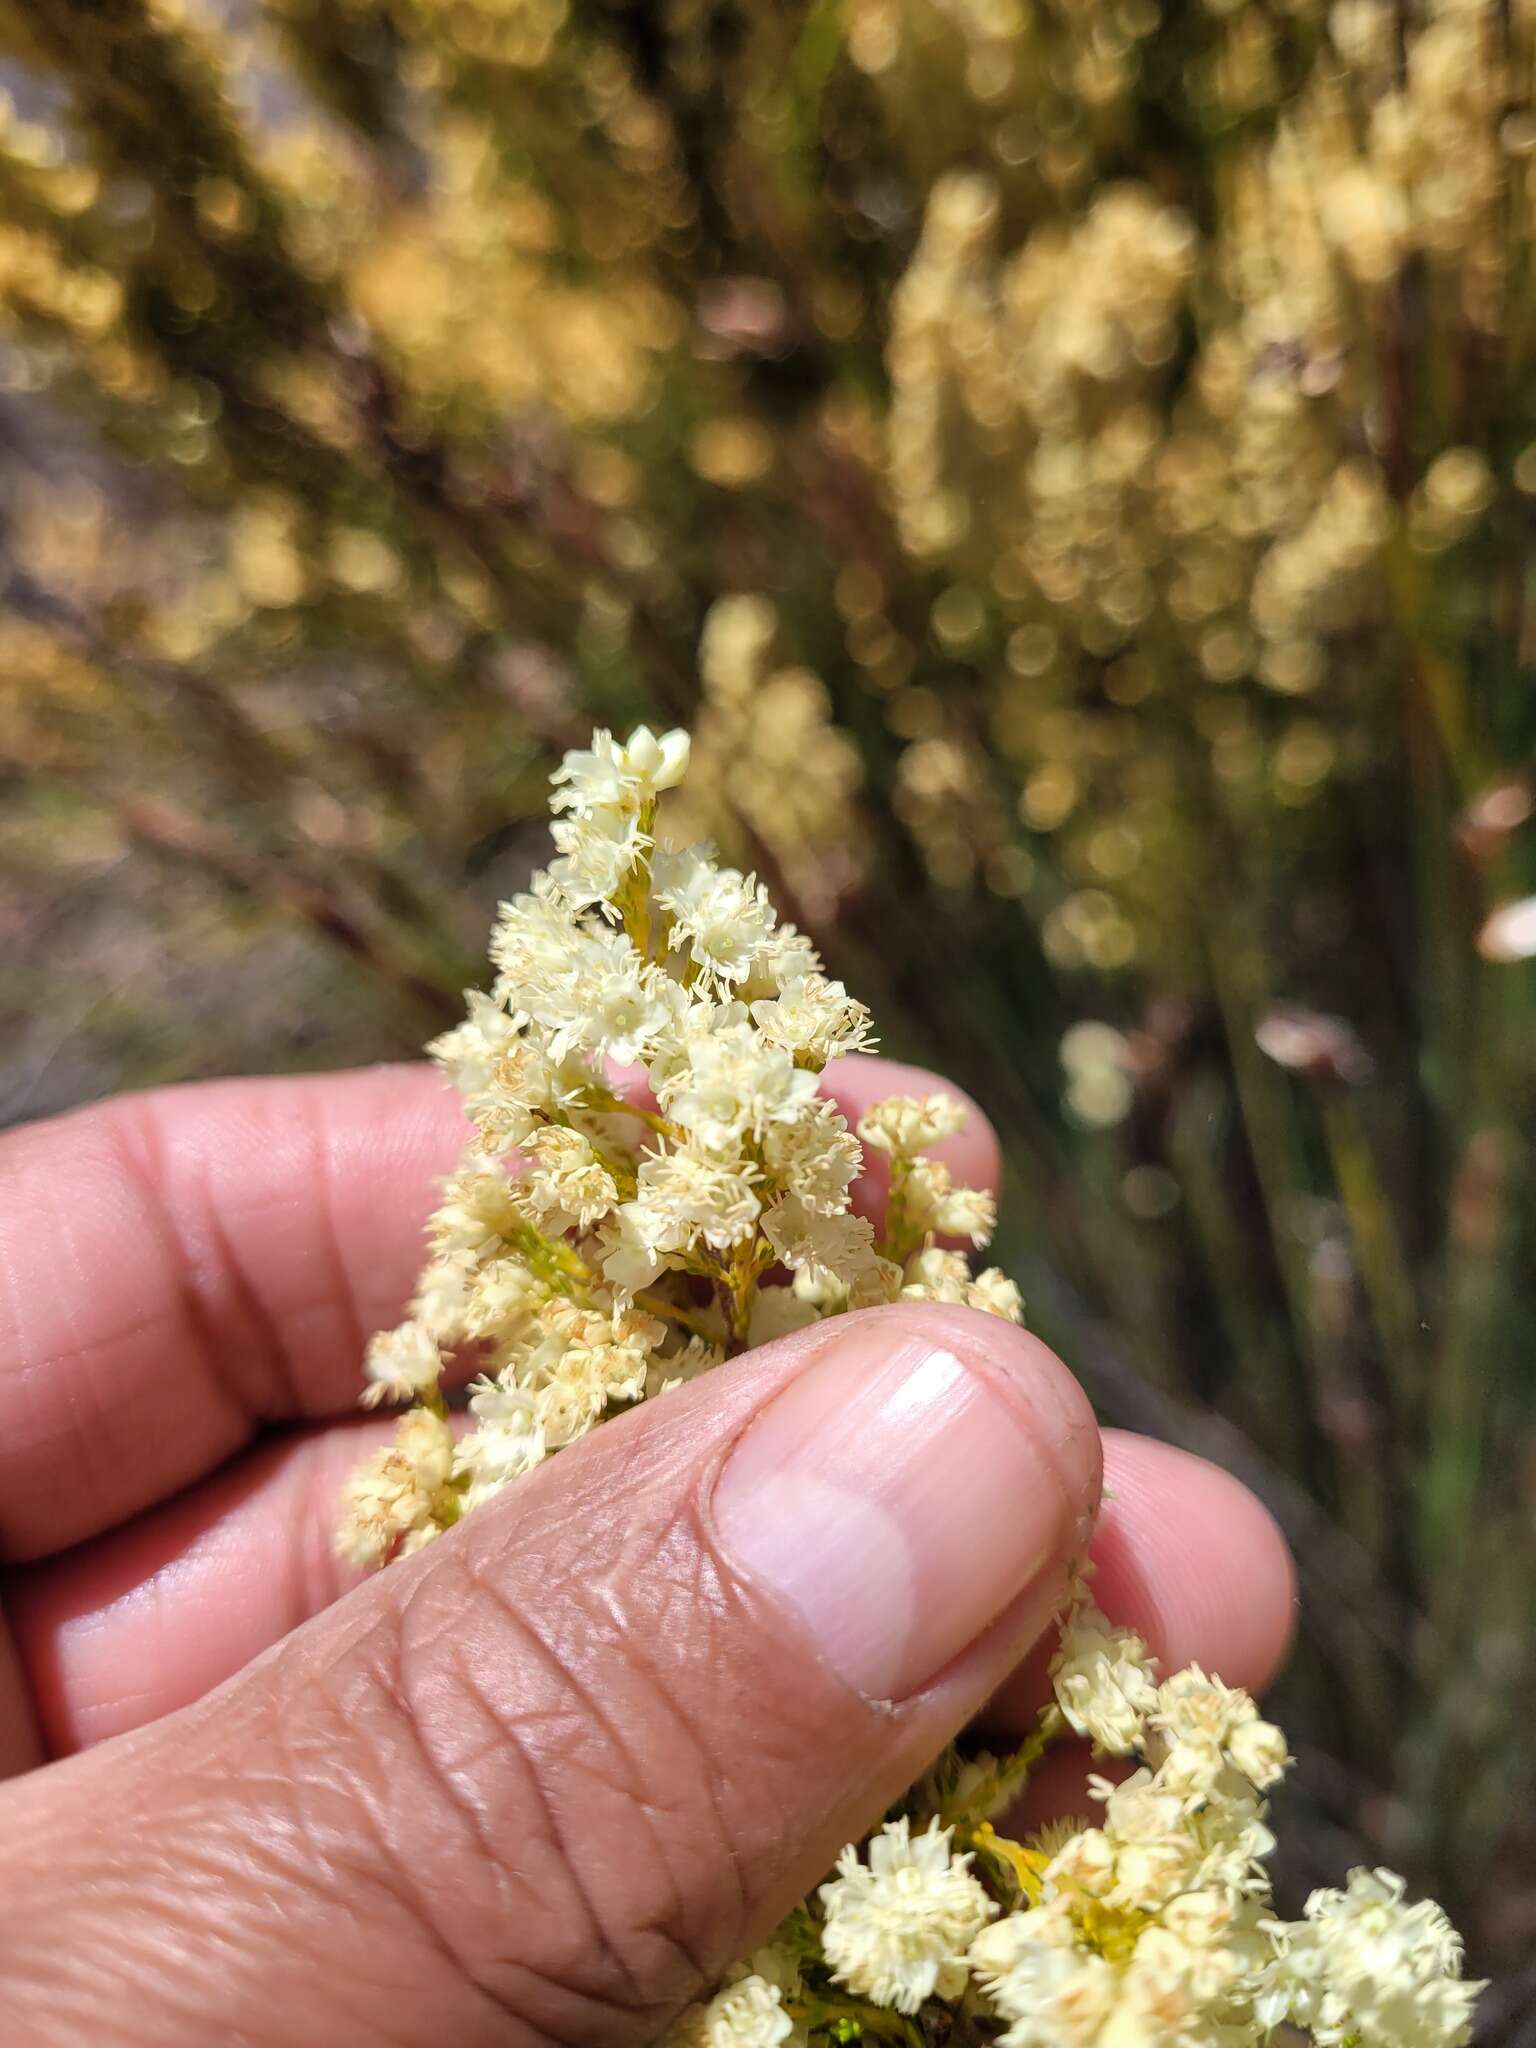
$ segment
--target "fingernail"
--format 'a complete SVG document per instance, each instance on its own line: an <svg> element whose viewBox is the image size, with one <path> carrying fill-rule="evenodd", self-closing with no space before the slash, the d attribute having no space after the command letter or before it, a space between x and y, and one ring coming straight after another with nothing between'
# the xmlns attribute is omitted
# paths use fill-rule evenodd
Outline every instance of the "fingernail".
<svg viewBox="0 0 1536 2048"><path fill-rule="evenodd" d="M1079 1447L1066 1440L1087 1412L1066 1375L1001 1324L995 1339L894 1310L858 1319L755 1418L725 1464L713 1497L716 1526L728 1563L798 1611L827 1661L868 1699L902 1699L920 1689L1037 1584L1046 1603L1035 1627L1046 1625L1085 1503L1074 1496L1080 1472L1085 1497L1094 1485Z"/></svg>

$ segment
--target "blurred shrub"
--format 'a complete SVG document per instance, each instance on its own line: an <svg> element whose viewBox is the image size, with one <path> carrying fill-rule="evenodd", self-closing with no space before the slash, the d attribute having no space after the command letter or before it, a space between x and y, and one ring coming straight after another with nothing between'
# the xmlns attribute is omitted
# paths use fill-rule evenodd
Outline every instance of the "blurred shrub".
<svg viewBox="0 0 1536 2048"><path fill-rule="evenodd" d="M1320 1860L1380 1853L1422 1875L1472 1928L1479 1968L1514 1962L1536 1935L1531 1688L1536 1395L1525 1279L1536 1216L1533 872L1536 16L1527 0L826 0L621 6L596 0L0 0L0 576L0 882L13 1117L145 1078L410 1053L468 976L489 906L529 865L549 757L597 721L680 720L698 735L685 821L761 871L910 1052L953 1071L995 1114L1012 1174L1013 1257L1039 1326L1082 1371L1107 1413L1223 1456L1266 1493L1300 1553L1309 1641L1291 1683ZM1517 2037L1518 1985L1486 2024Z"/></svg>

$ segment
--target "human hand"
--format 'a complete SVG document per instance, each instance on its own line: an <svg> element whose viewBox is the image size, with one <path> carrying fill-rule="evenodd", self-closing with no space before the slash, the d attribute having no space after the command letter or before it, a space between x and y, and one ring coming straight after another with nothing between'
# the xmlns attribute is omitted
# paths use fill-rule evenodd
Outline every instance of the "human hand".
<svg viewBox="0 0 1536 2048"><path fill-rule="evenodd" d="M1098 1515L1101 1440L1076 1383L1037 1341L994 1318L922 1304L873 1310L780 1341L603 1427L413 1559L360 1586L334 1563L329 1542L341 1480L384 1424L350 1421L365 1336L395 1318L419 1260L419 1225L463 1138L458 1107L429 1072L408 1067L308 1080L219 1083L125 1098L0 1140L0 1540L11 1641L0 1656L0 2005L13 2041L202 2048L212 2039L278 2048L642 2042L773 1926L964 1723L1033 1713L1028 1647L1046 1626L1091 1529L1098 1603L1144 1633L1169 1668L1197 1660L1251 1690L1269 1678L1287 1638L1293 1589L1282 1543L1260 1505L1221 1472L1163 1446L1109 1432L1101 1447L1112 1492ZM875 1098L941 1084L862 1058L827 1072L850 1122ZM997 1150L980 1116L942 1151L963 1182L993 1184Z"/></svg>

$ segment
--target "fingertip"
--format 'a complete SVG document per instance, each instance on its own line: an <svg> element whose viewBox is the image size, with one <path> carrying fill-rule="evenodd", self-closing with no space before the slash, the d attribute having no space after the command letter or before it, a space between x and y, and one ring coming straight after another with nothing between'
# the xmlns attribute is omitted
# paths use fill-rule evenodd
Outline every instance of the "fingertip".
<svg viewBox="0 0 1536 2048"><path fill-rule="evenodd" d="M933 1347L955 1351L976 1370L996 1381L1012 1405L1024 1414L1032 1434L1048 1456L1063 1492L1077 1514L1085 1543L1099 1509L1104 1475L1101 1436L1089 1399L1075 1376L1051 1348L1029 1330L983 1310L944 1303L906 1301L861 1313L854 1321L877 1320L881 1328Z"/></svg>
<svg viewBox="0 0 1536 2048"><path fill-rule="evenodd" d="M90 1542L12 1576L7 1601L50 1756L64 1756L158 1718L207 1692L336 1596L356 1576L334 1564L328 1538L344 1476L366 1449L385 1440L392 1424L369 1422L283 1436L103 1541Z"/></svg>
<svg viewBox="0 0 1536 2048"><path fill-rule="evenodd" d="M220 1085L252 1089L251 1115L273 1147L288 1185L303 1186L320 1177L325 1184L327 1229L363 1335L398 1320L423 1257L423 1233L442 1178L453 1170L469 1132L460 1098L429 1063L388 1063L340 1073L278 1081Z"/></svg>
<svg viewBox="0 0 1536 2048"><path fill-rule="evenodd" d="M982 1310L936 1305L917 1305L925 1315L947 1319L965 1332L965 1341L1003 1373L1039 1416L1042 1437L1049 1443L1055 1469L1067 1497L1078 1513L1081 1539L1085 1543L1100 1511L1104 1472L1101 1434L1089 1399L1074 1375L1049 1346L1028 1330Z"/></svg>
<svg viewBox="0 0 1536 2048"><path fill-rule="evenodd" d="M1297 1580L1288 1547L1271 1513L1247 1487L1221 1468L1183 1450L1123 1431L1104 1432L1105 1502L1092 1548L1095 1597L1109 1616L1141 1631L1166 1672L1197 1662L1229 1683L1257 1693L1271 1683L1289 1651L1297 1610Z"/></svg>
<svg viewBox="0 0 1536 2048"><path fill-rule="evenodd" d="M1141 1633L1164 1674L1195 1664L1250 1693L1262 1693L1285 1662L1295 1627L1298 1588L1290 1554L1276 1522L1256 1496L1227 1472L1192 1454L1122 1430L1103 1431L1103 1501L1090 1546L1093 1598L1112 1622ZM983 1717L987 1725L1008 1731L1029 1726L1049 1692L1050 1643L1042 1643L997 1693Z"/></svg>

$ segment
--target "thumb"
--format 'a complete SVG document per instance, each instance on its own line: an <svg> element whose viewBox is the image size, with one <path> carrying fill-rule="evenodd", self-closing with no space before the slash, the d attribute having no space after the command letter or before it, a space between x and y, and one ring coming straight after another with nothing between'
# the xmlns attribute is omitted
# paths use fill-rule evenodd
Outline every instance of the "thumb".
<svg viewBox="0 0 1536 2048"><path fill-rule="evenodd" d="M357 1590L193 1708L10 1786L0 1796L0 1998L27 2042L203 2044L210 2038L285 2048L643 2043L757 1942L925 1767L1047 1624L1097 1507L1098 1437L1084 1396L1041 1344L998 1320L967 1311L914 1304L845 1317L783 1340L611 1423L513 1487L425 1551Z"/></svg>

